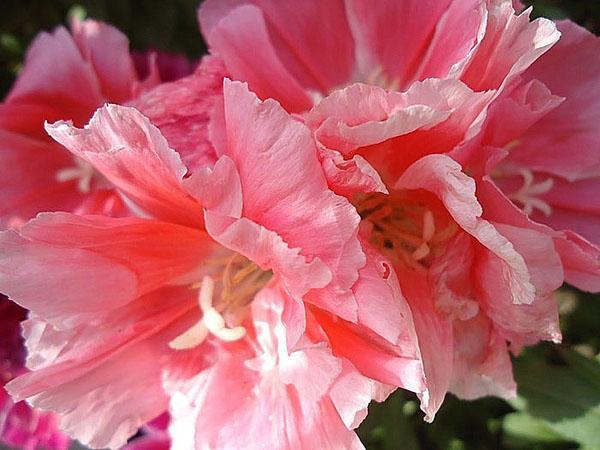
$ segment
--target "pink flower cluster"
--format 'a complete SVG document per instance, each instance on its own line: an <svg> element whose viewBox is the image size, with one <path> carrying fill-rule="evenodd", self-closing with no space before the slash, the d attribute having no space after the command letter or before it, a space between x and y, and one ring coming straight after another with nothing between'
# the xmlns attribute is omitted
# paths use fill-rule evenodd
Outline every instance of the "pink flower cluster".
<svg viewBox="0 0 600 450"><path fill-rule="evenodd" d="M206 0L199 9L199 21L210 50L197 67L165 55L132 58L126 38L109 25L89 20L39 36L30 49L22 72L0 109L0 281L0 291L30 312L22 327L27 349L27 370L5 386L13 398L48 412L66 434L93 448L121 448L143 425L146 435L130 444L135 448L209 449L363 449L354 431L364 418L371 400L381 401L399 387L416 393L430 422L449 391L467 400L489 395L511 398L516 392L509 355L542 340L561 341L555 292L564 281L586 291L600 292L600 40L573 23L529 18L530 11L509 0L276 0ZM30 429L40 447L64 449L65 437ZM169 427L144 424L169 411Z"/></svg>

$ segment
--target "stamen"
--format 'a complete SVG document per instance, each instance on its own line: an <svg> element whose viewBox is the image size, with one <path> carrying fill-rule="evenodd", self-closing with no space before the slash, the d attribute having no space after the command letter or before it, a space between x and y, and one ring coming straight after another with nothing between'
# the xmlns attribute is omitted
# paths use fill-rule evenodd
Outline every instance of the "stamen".
<svg viewBox="0 0 600 450"><path fill-rule="evenodd" d="M398 77L391 79L385 72L383 67L379 65L368 74L365 78L365 83L381 87L387 90L393 91L398 90L399 86L399 81Z"/></svg>
<svg viewBox="0 0 600 450"><path fill-rule="evenodd" d="M536 198L536 196L547 193L552 189L554 182L553 178L548 178L542 182L534 183L534 177L531 171L527 169L520 170L524 181L522 187L516 192L508 196L510 199L523 205L523 210L528 216L536 209L542 212L548 218L552 213L552 209L550 205L542 199Z"/></svg>
<svg viewBox="0 0 600 450"><path fill-rule="evenodd" d="M78 158L75 161L75 166L64 168L57 171L56 176L57 181L61 182L65 182L73 180L78 180L78 190L82 193L86 194L90 192L91 188L91 182L95 173L94 169L90 164Z"/></svg>
<svg viewBox="0 0 600 450"><path fill-rule="evenodd" d="M199 292L198 303L203 315L199 322L195 324L183 333L171 341L169 345L172 349L177 350L191 349L201 344L207 338L209 333L226 342L232 342L243 338L246 333L246 329L240 325L232 328L228 328L222 315L213 307L214 280L209 276L205 276L202 281Z"/></svg>
<svg viewBox="0 0 600 450"><path fill-rule="evenodd" d="M436 224L436 217L432 211L422 204L405 202L405 197L400 193L393 193L388 195L378 194L370 194L359 197L355 200L357 209L362 219L373 224L372 239L373 244L383 249L391 257L399 259L409 266L417 270L425 270L429 263L423 260L432 254L437 255L443 248L443 244L456 233L458 228L452 220L443 228L438 230Z"/></svg>

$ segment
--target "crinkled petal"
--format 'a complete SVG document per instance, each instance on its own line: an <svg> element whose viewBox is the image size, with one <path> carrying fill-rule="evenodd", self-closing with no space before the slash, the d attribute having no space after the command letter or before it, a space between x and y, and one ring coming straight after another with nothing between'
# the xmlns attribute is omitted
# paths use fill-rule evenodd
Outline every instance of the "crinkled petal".
<svg viewBox="0 0 600 450"><path fill-rule="evenodd" d="M186 225L199 226L202 222L200 205L191 198L181 186L181 181L187 170L178 154L170 148L166 140L157 128L145 117L135 109L114 105L107 105L98 109L86 127L80 130L67 122L60 122L46 126L48 133L75 154L88 162L101 173L146 213L157 218Z"/></svg>

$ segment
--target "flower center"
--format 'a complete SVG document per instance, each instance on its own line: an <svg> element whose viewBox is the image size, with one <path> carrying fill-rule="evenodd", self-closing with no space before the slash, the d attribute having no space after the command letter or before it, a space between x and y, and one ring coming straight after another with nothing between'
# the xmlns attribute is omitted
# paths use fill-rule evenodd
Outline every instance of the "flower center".
<svg viewBox="0 0 600 450"><path fill-rule="evenodd" d="M418 198L411 200L409 196L401 192L393 192L389 195L378 193L361 194L355 199L354 203L364 223L368 223L371 228L370 237L373 244L383 251L395 262L402 262L418 270L422 270L430 265L432 259L442 253L444 249L444 243L455 234L458 228L454 222L439 214L434 213L434 209L428 207L428 203Z"/></svg>
<svg viewBox="0 0 600 450"><path fill-rule="evenodd" d="M199 288L198 295L198 304L203 316L198 322L170 342L169 346L176 350L181 350L193 348L201 344L210 334L225 342L232 342L244 338L247 329L240 325L253 298L268 282L272 277L272 271L264 271L257 265L243 256L236 253L228 257L210 260L206 263L214 275L205 275L200 283L192 285L193 289Z"/></svg>

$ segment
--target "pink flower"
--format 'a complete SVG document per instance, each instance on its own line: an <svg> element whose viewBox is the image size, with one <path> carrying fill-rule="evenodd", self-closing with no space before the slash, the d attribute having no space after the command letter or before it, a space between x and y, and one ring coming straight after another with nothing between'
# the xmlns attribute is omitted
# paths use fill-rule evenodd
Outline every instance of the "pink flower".
<svg viewBox="0 0 600 450"><path fill-rule="evenodd" d="M231 76L244 80L263 98L273 97L304 120L317 138L319 155L331 189L351 199L363 218L361 238L365 253L383 261L387 280L399 279L399 288L388 294L397 305L413 317L404 323L422 361L425 384L419 392L423 408L431 420L448 389L467 399L485 395L513 396L515 391L507 345L515 352L542 339L561 340L553 292L565 280L587 289L598 290L599 249L571 231L557 232L526 219L486 177L502 157L493 145L515 147L493 174L498 183L525 212L548 212L547 194L556 193L553 203L580 214L562 213L543 221L559 228L585 231L591 237L596 223L592 193L597 140L595 98L582 93L595 89L599 77L595 63L578 73L579 60L596 60L597 39L572 25L561 25L571 36L549 52L561 35L552 22L542 19L529 22L529 10L516 16L512 1L372 2L353 0L334 2L304 2L301 9L282 2L242 0L223 3L209 0L199 9L200 22L212 52L222 59ZM384 372L374 373L364 358L344 339L339 319L328 323L321 318L335 354L345 355L360 371L377 380L391 382ZM554 155L579 141L590 149L564 165L560 156L550 161L543 150L551 143ZM542 82L561 95L573 97L548 116L548 128L530 126L556 107L560 101ZM579 203L568 197L576 192L585 193ZM560 190L550 191L549 173ZM567 53L572 64L561 64Z"/></svg>
<svg viewBox="0 0 600 450"><path fill-rule="evenodd" d="M161 82L155 59L150 60L149 76L143 81L138 75L129 51L127 38L115 28L100 22L86 20L72 22L72 35L61 26L51 33L41 33L29 49L23 70L0 108L0 174L3 184L0 194L0 224L2 228L19 225L39 212L56 210L117 215L127 214L122 200L109 183L88 164L72 155L50 139L44 131L43 122L69 118L79 125L87 122L95 110L106 102L126 103Z"/></svg>
<svg viewBox="0 0 600 450"><path fill-rule="evenodd" d="M324 333L316 314L339 317L373 331L363 341L380 341L380 353L394 364L378 370L405 367L406 382L420 387L420 364L401 320L379 322L366 297L352 292L366 261L357 236L359 218L351 204L328 188L309 129L286 114L275 101L261 102L240 83L226 81L220 119L211 125L218 157L216 164L190 173L157 128L135 109L111 105L99 109L84 130L62 122L46 127L52 136L113 183L146 218L119 218L61 213L42 214L18 230L4 232L0 239L0 290L33 312L24 326L30 372L9 383L10 394L61 415L61 427L72 436L93 447L120 447L141 425L170 407L173 448L227 447L243 441L243 445L282 448L334 448L361 447L352 429L359 425L372 398L381 400L393 389L361 376L347 359L331 352L328 334ZM383 335L406 340L393 354L387 351Z"/></svg>
<svg viewBox="0 0 600 450"><path fill-rule="evenodd" d="M0 386L0 442L9 446L30 450L40 449L57 450L65 450L69 447L70 441L68 437L59 430L57 418L54 414L41 412L28 406L24 401L14 403L4 389ZM15 377L25 372L24 366L25 353L20 333L20 322L25 319L26 312L15 304L0 295L0 369L2 386Z"/></svg>

